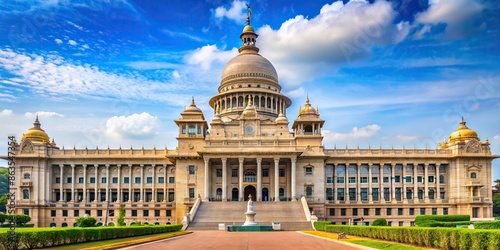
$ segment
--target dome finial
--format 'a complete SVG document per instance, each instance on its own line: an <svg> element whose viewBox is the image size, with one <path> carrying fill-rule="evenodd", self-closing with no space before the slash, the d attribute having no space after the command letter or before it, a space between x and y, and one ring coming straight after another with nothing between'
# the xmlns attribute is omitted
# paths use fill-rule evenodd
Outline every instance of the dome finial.
<svg viewBox="0 0 500 250"><path fill-rule="evenodd" d="M33 124L34 124L34 127L39 128L40 128L41 124L38 117L38 112L36 115L36 118Z"/></svg>
<svg viewBox="0 0 500 250"><path fill-rule="evenodd" d="M463 116L462 116L460 124L463 125L467 124L466 123Z"/></svg>
<svg viewBox="0 0 500 250"><path fill-rule="evenodd" d="M192 96L192 100L190 106L195 106L194 96Z"/></svg>
<svg viewBox="0 0 500 250"><path fill-rule="evenodd" d="M247 25L250 25L250 20L252 15L252 11L251 6L247 3L246 2L247 10Z"/></svg>
<svg viewBox="0 0 500 250"><path fill-rule="evenodd" d="M252 106L253 105L252 100L252 98L250 94L248 97L248 101L247 105L250 106Z"/></svg>
<svg viewBox="0 0 500 250"><path fill-rule="evenodd" d="M306 104L309 104L309 100L308 95L307 93L306 100Z"/></svg>

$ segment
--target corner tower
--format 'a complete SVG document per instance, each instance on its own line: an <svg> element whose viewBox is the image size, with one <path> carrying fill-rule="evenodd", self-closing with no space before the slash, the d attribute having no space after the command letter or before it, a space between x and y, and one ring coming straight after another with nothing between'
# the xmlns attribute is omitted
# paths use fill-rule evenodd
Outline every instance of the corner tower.
<svg viewBox="0 0 500 250"><path fill-rule="evenodd" d="M251 12L249 12L247 18L247 25L244 27L240 37L242 45L239 49L239 54L227 63L222 72L220 85L218 89L218 94L210 99L209 104L215 110L219 109L219 114L222 121L229 121L239 119L246 108L250 97L253 105L261 120L275 120L282 109L286 116L286 110L291 104L291 100L281 93L281 87L278 80L278 75L274 67L271 62L259 54L259 49L256 45L258 35L250 24Z"/></svg>

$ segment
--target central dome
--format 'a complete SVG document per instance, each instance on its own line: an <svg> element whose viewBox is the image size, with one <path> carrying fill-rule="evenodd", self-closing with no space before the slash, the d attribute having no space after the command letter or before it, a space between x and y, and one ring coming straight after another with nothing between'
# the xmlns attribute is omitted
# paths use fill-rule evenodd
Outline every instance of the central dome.
<svg viewBox="0 0 500 250"><path fill-rule="evenodd" d="M225 66L222 72L221 79L221 85L230 80L234 78L248 77L257 78L265 78L274 82L277 84L278 82L278 75L276 70L270 61L260 55L256 53L240 53L239 55L229 61Z"/></svg>

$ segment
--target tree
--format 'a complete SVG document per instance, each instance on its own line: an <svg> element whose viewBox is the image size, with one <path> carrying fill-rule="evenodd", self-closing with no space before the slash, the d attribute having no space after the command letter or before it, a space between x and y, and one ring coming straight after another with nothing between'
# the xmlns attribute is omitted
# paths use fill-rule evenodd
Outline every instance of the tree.
<svg viewBox="0 0 500 250"><path fill-rule="evenodd" d="M0 167L0 212L6 212L6 205L8 200L9 188L9 175L8 168L2 167Z"/></svg>
<svg viewBox="0 0 500 250"><path fill-rule="evenodd" d="M124 222L125 212L124 205L120 205L119 214L117 218L117 225L120 226L125 226L125 220Z"/></svg>
<svg viewBox="0 0 500 250"><path fill-rule="evenodd" d="M387 222L385 218L380 218L378 219L377 219L372 222L372 226L387 226Z"/></svg>
<svg viewBox="0 0 500 250"><path fill-rule="evenodd" d="M493 216L496 217L500 217L500 193L498 193L493 196Z"/></svg>
<svg viewBox="0 0 500 250"><path fill-rule="evenodd" d="M85 217L80 217L76 218L76 222L79 228L80 227L96 227L96 219L94 217L88 216L83 216Z"/></svg>

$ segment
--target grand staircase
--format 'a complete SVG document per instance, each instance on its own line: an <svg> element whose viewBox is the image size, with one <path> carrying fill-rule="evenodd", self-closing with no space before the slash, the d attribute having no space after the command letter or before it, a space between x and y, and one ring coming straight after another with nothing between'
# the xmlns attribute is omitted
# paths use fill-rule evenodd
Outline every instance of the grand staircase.
<svg viewBox="0 0 500 250"><path fill-rule="evenodd" d="M311 223L307 221L301 202L296 202L253 202L253 209L256 213L255 220L258 224L263 226L272 225L273 222L281 222L281 230L293 231L302 230L313 230ZM233 225L241 226L245 221L245 214L247 207L247 202L202 202L193 221L188 226L187 230L218 230L218 223L224 223L226 226Z"/></svg>

